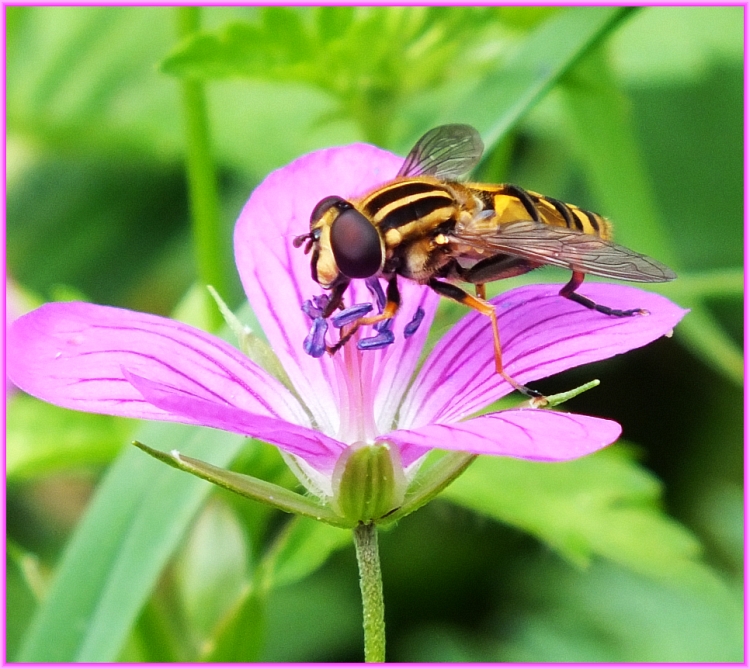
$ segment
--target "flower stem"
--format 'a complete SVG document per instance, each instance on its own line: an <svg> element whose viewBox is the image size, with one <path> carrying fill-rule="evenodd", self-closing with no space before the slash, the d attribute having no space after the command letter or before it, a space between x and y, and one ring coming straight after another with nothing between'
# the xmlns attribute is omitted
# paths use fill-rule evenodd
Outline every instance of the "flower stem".
<svg viewBox="0 0 750 669"><path fill-rule="evenodd" d="M354 538L357 560L359 568L363 608L365 662L385 662L385 638L384 605L382 586L382 579L378 548L377 530L374 524L360 524L354 530Z"/></svg>
<svg viewBox="0 0 750 669"><path fill-rule="evenodd" d="M198 276L200 283L213 285L220 294L227 294L228 280L224 268L227 263L222 262L219 201L215 168L211 153L208 119L204 86L201 81L185 78L181 82L182 103L186 136L186 163L194 245ZM199 30L200 24L200 8L193 6L176 7L177 30L180 38L184 38ZM216 329L223 323L216 306L206 298L206 312L211 327Z"/></svg>

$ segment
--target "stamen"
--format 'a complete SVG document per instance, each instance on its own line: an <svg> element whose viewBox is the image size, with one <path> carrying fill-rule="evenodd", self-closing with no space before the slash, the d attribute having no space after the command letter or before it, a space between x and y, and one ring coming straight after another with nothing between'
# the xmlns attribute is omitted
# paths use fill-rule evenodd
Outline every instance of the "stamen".
<svg viewBox="0 0 750 669"><path fill-rule="evenodd" d="M380 282L377 278L368 278L366 284L371 293L375 298L377 302L379 310L382 313L386 303L386 298Z"/></svg>
<svg viewBox="0 0 750 669"><path fill-rule="evenodd" d="M372 304L368 303L360 303L362 304L353 305L343 310L331 319L332 324L337 328L340 328L351 323L372 310Z"/></svg>
<svg viewBox="0 0 750 669"><path fill-rule="evenodd" d="M313 301L316 307L322 311L326 309L330 300L330 296L324 293L318 296L313 296Z"/></svg>
<svg viewBox="0 0 750 669"><path fill-rule="evenodd" d="M378 335L371 337L362 339L358 341L357 346L359 350L374 350L386 347L394 342L395 338L394 333L390 330L386 329L381 331Z"/></svg>
<svg viewBox="0 0 750 669"><path fill-rule="evenodd" d="M314 320L314 319L322 317L323 310L313 305L312 301L308 299L303 303L301 307L304 313L309 317Z"/></svg>
<svg viewBox="0 0 750 669"><path fill-rule="evenodd" d="M407 338L411 337L416 332L420 325L425 315L425 311L420 307L418 307L411 321L405 326L404 331L404 337Z"/></svg>
<svg viewBox="0 0 750 669"><path fill-rule="evenodd" d="M326 352L325 337L328 327L327 321L321 317L314 318L314 320L309 333L303 343L303 347L306 353L315 358L321 357Z"/></svg>
<svg viewBox="0 0 750 669"><path fill-rule="evenodd" d="M375 323L373 327L376 331L381 332L392 329L392 319L386 319L386 320Z"/></svg>

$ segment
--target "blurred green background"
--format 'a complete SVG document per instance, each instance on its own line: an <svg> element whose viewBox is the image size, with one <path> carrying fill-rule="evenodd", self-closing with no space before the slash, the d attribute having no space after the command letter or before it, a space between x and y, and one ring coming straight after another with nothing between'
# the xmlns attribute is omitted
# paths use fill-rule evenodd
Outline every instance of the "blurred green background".
<svg viewBox="0 0 750 669"><path fill-rule="evenodd" d="M234 221L248 195L268 172L313 149L364 139L403 154L424 131L442 122L470 122L480 130L489 150L476 176L488 181L510 181L602 213L613 219L618 241L673 265L681 278L657 289L691 311L672 337L635 352L538 383L540 391L558 392L597 377L603 385L573 400L568 409L619 420L625 442L581 461L554 466L481 458L442 497L381 535L389 661L620 662L738 662L742 660L743 478L742 368L743 156L743 7L690 7L280 8L6 7L7 83L7 262L9 311L73 297L178 317L209 327L215 321L199 287L209 279L234 309L244 303L230 244ZM361 661L361 615L354 553L347 533L293 520L175 472L126 445L135 436L157 448L179 450L287 485L295 483L272 448L220 433L172 425L152 425L64 411L16 392L7 401L7 659L11 661ZM446 303L432 332L436 337L462 312ZM524 281L564 281L564 275L544 269ZM200 202L217 225L200 229ZM204 178L186 179L187 158Z"/></svg>

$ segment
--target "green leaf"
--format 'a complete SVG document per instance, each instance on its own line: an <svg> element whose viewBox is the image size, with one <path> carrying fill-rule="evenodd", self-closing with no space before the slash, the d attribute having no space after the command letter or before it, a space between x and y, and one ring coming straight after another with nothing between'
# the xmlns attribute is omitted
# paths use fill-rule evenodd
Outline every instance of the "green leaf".
<svg viewBox="0 0 750 669"><path fill-rule="evenodd" d="M266 608L270 590L302 580L321 567L333 552L351 543L351 531L337 528L299 516L290 520L258 567L251 587L246 588L234 611L221 624L207 654L202 660L213 662L248 662L257 661L264 646L266 627Z"/></svg>
<svg viewBox="0 0 750 669"><path fill-rule="evenodd" d="M217 630L215 636L209 643L201 661L214 663L237 662L257 662L264 646L266 629L266 609L267 605L265 593L259 593L256 589L246 588L231 615L227 616Z"/></svg>
<svg viewBox="0 0 750 669"><path fill-rule="evenodd" d="M313 54L309 38L296 10L282 7L270 7L263 10L261 23L232 22L219 34L203 32L183 41L161 62L162 72L183 78L202 79L216 79L230 77L256 77L271 81L286 80L305 81L314 79L314 66L305 63Z"/></svg>
<svg viewBox="0 0 750 669"><path fill-rule="evenodd" d="M308 519L299 517L290 522L290 526L285 540L272 560L270 579L274 587L286 585L302 579L318 569L332 553L352 543L352 530L338 528Z"/></svg>
<svg viewBox="0 0 750 669"><path fill-rule="evenodd" d="M319 8L312 14L280 8L268 9L262 13L262 21L230 23L219 32L204 33L178 45L162 63L163 71L180 77L211 78L239 77L279 82L295 82L315 87L335 97L337 110L323 117L328 120L344 115L355 119L368 140L382 144L390 138L390 123L409 115L398 110L423 92L445 82L476 82L478 74L496 68L497 51L519 40L518 33L512 33L503 25L502 14L491 8L368 7L364 8ZM456 95L448 95L444 100L449 106L455 102ZM579 20L573 25L577 30L585 20ZM425 129L421 118L415 127ZM434 112L435 107L428 102L426 106ZM451 94L455 94L455 87L449 86ZM572 27L562 23L562 30Z"/></svg>
<svg viewBox="0 0 750 669"><path fill-rule="evenodd" d="M709 74L713 65L722 61L742 62L744 41L743 18L744 9L741 5L729 6L712 5L704 6L673 6L645 6L633 20L628 22L612 41L611 60L615 68L628 82L654 84L660 88L678 81L694 80Z"/></svg>
<svg viewBox="0 0 750 669"><path fill-rule="evenodd" d="M181 147L180 125L174 121L177 106L176 89L165 85L152 65L171 45L173 30L169 15L172 10L164 7L110 7L26 7L16 26L15 37L7 52L8 124L11 131L45 138L60 145L80 147L81 142L122 149L137 149L153 156L178 155Z"/></svg>
<svg viewBox="0 0 750 669"><path fill-rule="evenodd" d="M181 160L186 145L180 115L179 88L154 66L174 45L173 7L9 7L12 37L7 50L7 105L9 186L15 184L30 164L51 162L43 151L51 147L57 151L57 162L64 162L62 174L41 174L38 196L47 210L40 220L47 221L57 213L56 208L67 201L57 190L87 190L79 184L99 183L102 179L95 172L118 160L126 162L117 168L118 186L127 192L142 181L159 190L154 180ZM209 92L211 130L218 163L245 172L244 198L255 180L303 153L318 147L360 138L350 120L315 128L313 122L332 110L332 100L321 92L302 86L279 86L265 79L234 86L213 86ZM110 234L111 212L87 226L90 214L78 210L70 222L49 226L52 232L62 229L69 235L85 226L89 236L101 244L114 243L121 232ZM181 210L172 205L165 211L147 199L151 210L130 215L130 221L145 221L143 240L165 234L160 226L151 223L150 216L167 221ZM205 24L220 25L252 12L242 8L202 7ZM120 243L120 250L145 258L150 249L136 240ZM93 271L103 265L116 271L137 261L121 262L101 260L88 263ZM95 161L83 176L79 165L69 163L83 154L90 160L93 154ZM38 270L60 281L65 279L54 262L52 269L39 264ZM228 224L242 205L238 200L225 218ZM181 259L171 271L183 272L191 266ZM53 235L54 242L67 249L64 236ZM179 179L180 197L184 206L184 178ZM124 196L116 190L108 196L118 202ZM117 277L98 290L121 284ZM41 197L52 186L56 197ZM26 206L40 207L31 196ZM67 256L79 260L81 251ZM143 272L154 270L148 262ZM140 160L129 165L134 154Z"/></svg>
<svg viewBox="0 0 750 669"><path fill-rule="evenodd" d="M662 286L660 291L673 299L681 299L687 296L703 298L709 297L724 297L728 296L738 298L744 295L744 269L739 267L734 269L714 270L707 270L695 272L680 272L679 281Z"/></svg>
<svg viewBox="0 0 750 669"><path fill-rule="evenodd" d="M321 42L326 43L336 40L346 33L350 28L354 20L355 14L355 8L351 6L324 6L316 8L315 16L316 29Z"/></svg>
<svg viewBox="0 0 750 669"><path fill-rule="evenodd" d="M347 578L340 578L329 570L322 570L311 577L289 587L278 588L269 599L267 616L268 624L267 638L260 662L323 662L341 656L343 651L346 657L361 657L362 631L362 615L361 602L356 582L356 571L352 570Z"/></svg>
<svg viewBox="0 0 750 669"><path fill-rule="evenodd" d="M451 82L442 90L428 92L424 100L417 99L410 107L417 123L408 128L407 136L410 142L425 128L445 123L463 122L471 124L479 130L488 148L503 139L518 122L580 58L614 30L633 9L617 7L572 7L554 14L531 33L523 42L513 57L502 67L477 80L468 77L457 83Z"/></svg>
<svg viewBox="0 0 750 669"><path fill-rule="evenodd" d="M211 490L210 484L167 467L133 448L124 451L109 470L66 549L46 599L40 608L25 638L17 662L112 662L117 657L133 624L162 570L182 538L188 526ZM154 423L145 425L137 433L138 439L166 446L176 446L196 456L206 457L223 466L228 465L245 441L243 437L207 429L176 424Z"/></svg>
<svg viewBox="0 0 750 669"><path fill-rule="evenodd" d="M406 662L569 663L579 665L586 663L655 663L742 662L742 630L741 591L707 598L687 590L657 583L604 561L598 561L584 572L571 568L547 553L517 563L500 578L513 586L512 607L501 601L491 617L496 621L485 630L470 633L456 625L425 626L412 632L402 642L406 649L400 660Z"/></svg>
<svg viewBox="0 0 750 669"><path fill-rule="evenodd" d="M190 628L195 631L199 640L207 638L223 615L238 601L248 580L248 549L243 529L229 506L214 498L202 511L193 525L176 565L176 580L182 603L182 607Z"/></svg>
<svg viewBox="0 0 750 669"><path fill-rule="evenodd" d="M481 457L443 493L447 499L530 533L554 548L574 564L586 566L594 555L603 556L636 572L667 580L682 582L702 581L704 568L697 562L700 547L694 536L659 509L661 486L654 476L633 462L622 448L611 448L575 461L560 463L540 463L502 458Z"/></svg>
<svg viewBox="0 0 750 669"><path fill-rule="evenodd" d="M108 416L81 413L51 405L26 395L19 393L8 400L6 432L6 479L10 482L35 478L68 468L92 465L103 465L113 460L135 425L134 421Z"/></svg>
<svg viewBox="0 0 750 669"><path fill-rule="evenodd" d="M654 582L605 562L597 562L585 573L572 570L543 557L523 567L514 579L517 597L529 601L514 611L512 633L494 645L496 650L486 660L495 662L654 663L743 662L741 589L733 593L724 588L714 590L708 598L692 590Z"/></svg>
<svg viewBox="0 0 750 669"><path fill-rule="evenodd" d="M29 553L13 542L12 538L8 538L5 579L5 595L7 603L7 611L13 611L6 618L5 641L5 654L8 662L14 661L18 654L21 638L31 619L45 590L46 580L40 568L38 556Z"/></svg>

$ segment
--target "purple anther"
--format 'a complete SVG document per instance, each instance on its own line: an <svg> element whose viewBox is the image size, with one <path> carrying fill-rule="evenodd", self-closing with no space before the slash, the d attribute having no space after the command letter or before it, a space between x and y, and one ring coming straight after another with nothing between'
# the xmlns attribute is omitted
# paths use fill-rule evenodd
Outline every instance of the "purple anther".
<svg viewBox="0 0 750 669"><path fill-rule="evenodd" d="M373 326L376 331L381 332L392 329L392 319L386 319L386 320L378 322Z"/></svg>
<svg viewBox="0 0 750 669"><path fill-rule="evenodd" d="M383 330L377 335L372 337L361 339L356 343L359 350L374 350L383 348L393 343L395 338L394 333L390 330Z"/></svg>
<svg viewBox="0 0 750 669"><path fill-rule="evenodd" d="M377 278L369 278L366 282L367 287L375 298L380 312L382 312L386 303L386 298L381 285Z"/></svg>
<svg viewBox="0 0 750 669"><path fill-rule="evenodd" d="M373 307L371 303L361 303L344 309L331 319L332 324L337 328L340 328L353 322L371 311Z"/></svg>
<svg viewBox="0 0 750 669"><path fill-rule="evenodd" d="M405 326L404 331L404 337L407 338L411 337L418 329L425 315L425 313L422 307L418 307L411 321Z"/></svg>
<svg viewBox="0 0 750 669"><path fill-rule="evenodd" d="M308 299L303 303L301 308L305 314L309 317L314 320L314 319L322 317L322 310L316 306L314 306L312 301Z"/></svg>
<svg viewBox="0 0 750 669"><path fill-rule="evenodd" d="M325 310L328 305L330 299L329 295L324 293L318 296L314 296L313 299L314 304L317 308L321 310L321 312Z"/></svg>
<svg viewBox="0 0 750 669"><path fill-rule="evenodd" d="M328 327L327 321L321 317L314 319L309 333L303 343L303 347L306 353L315 358L321 357L326 351L325 337Z"/></svg>

